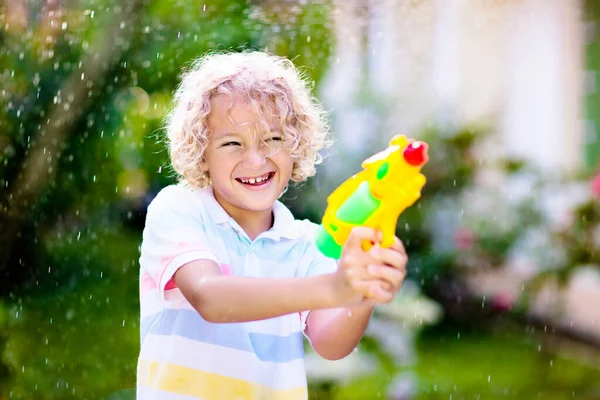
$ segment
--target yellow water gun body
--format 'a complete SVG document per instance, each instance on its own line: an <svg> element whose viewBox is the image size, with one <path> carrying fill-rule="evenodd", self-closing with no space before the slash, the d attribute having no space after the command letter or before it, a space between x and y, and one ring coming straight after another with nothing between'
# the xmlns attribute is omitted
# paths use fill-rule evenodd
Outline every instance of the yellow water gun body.
<svg viewBox="0 0 600 400"><path fill-rule="evenodd" d="M316 245L325 256L337 259L340 257L342 248L348 237L352 228L356 226L368 226L381 231L383 235L380 247L390 247L394 241L396 226L400 214L420 197L422 188L426 182L426 177L419 172L428 160L427 143L410 139L403 135L396 135L391 140L387 149L365 160L361 165L363 170L342 183L327 199L328 205L315 238ZM363 246L367 251L372 244L366 242Z"/></svg>

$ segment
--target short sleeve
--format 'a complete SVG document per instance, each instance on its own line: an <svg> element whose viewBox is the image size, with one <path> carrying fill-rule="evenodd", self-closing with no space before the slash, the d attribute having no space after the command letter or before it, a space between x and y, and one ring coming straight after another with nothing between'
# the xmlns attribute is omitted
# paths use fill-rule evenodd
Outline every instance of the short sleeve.
<svg viewBox="0 0 600 400"><path fill-rule="evenodd" d="M176 287L172 279L176 271L185 264L195 260L207 259L219 263L217 256L210 248L207 238L201 204L196 199L193 194L185 188L176 186L171 186L162 190L155 198L148 207L141 248L140 264L142 275L142 280L148 280L158 287L162 298L165 291Z"/></svg>

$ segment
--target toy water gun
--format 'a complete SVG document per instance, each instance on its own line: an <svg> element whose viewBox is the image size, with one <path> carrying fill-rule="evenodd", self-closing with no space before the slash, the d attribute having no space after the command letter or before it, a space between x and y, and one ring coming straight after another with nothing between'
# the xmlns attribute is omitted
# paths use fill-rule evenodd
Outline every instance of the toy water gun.
<svg viewBox="0 0 600 400"><path fill-rule="evenodd" d="M410 139L403 135L396 135L391 140L387 149L368 158L361 165L363 169L340 185L327 199L328 205L316 234L315 241L318 248L327 257L339 259L342 248L349 236L351 229L356 226L368 226L381 231L383 236L380 247L390 247L394 242L397 220L402 212L420 198L422 188L426 182L426 177L419 172L429 159L427 143ZM363 243L363 250L369 250L374 243Z"/></svg>

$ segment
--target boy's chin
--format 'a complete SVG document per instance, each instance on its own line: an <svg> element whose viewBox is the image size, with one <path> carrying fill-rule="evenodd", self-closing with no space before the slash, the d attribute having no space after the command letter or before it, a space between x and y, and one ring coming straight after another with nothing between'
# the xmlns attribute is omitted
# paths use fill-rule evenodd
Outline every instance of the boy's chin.
<svg viewBox="0 0 600 400"><path fill-rule="evenodd" d="M279 197L272 193L264 193L246 196L243 202L248 210L257 211L263 211L272 208L275 202Z"/></svg>

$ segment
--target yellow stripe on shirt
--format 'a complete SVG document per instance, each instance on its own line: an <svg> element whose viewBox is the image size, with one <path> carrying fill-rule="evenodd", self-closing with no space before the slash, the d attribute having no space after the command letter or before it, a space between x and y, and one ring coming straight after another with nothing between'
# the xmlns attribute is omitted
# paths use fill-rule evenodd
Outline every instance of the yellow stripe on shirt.
<svg viewBox="0 0 600 400"><path fill-rule="evenodd" d="M205 400L300 400L307 400L307 392L306 387L301 387L284 390L279 390L255 383L243 380L197 370L190 368L168 363L154 362L141 362L138 371L138 379L139 385L153 388L168 392L190 396Z"/></svg>

